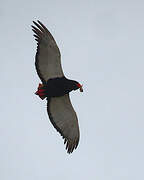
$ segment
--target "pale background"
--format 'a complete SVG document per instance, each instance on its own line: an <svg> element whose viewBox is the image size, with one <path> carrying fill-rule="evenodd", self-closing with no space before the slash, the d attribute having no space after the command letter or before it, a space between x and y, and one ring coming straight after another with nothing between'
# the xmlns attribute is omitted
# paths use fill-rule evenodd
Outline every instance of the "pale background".
<svg viewBox="0 0 144 180"><path fill-rule="evenodd" d="M127 180L144 179L144 174L143 170L144 166L144 107L144 1L136 0L132 1L124 0L86 0L74 0L70 1L66 0L24 1L14 0L0 0L0 47L1 51L0 58L0 80L1 84L0 103L0 180L55 180L59 179L64 180ZM34 58L36 50L36 43L32 35L31 27L32 21L37 19L41 20L48 28L55 38L60 48L62 56L62 64L65 74L68 78L75 79L84 85L84 93L76 92L71 93L72 102L79 118L81 136L80 143L77 150L70 155L66 153L62 138L58 134L49 121L46 110L46 101L41 101L34 93L40 81L36 73L34 65Z"/></svg>

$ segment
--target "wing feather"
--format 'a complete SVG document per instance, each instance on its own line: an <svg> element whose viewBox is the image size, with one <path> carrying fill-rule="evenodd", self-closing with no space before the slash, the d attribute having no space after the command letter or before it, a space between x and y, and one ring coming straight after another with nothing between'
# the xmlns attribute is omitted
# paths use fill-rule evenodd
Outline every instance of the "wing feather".
<svg viewBox="0 0 144 180"><path fill-rule="evenodd" d="M56 77L60 77L64 76L61 65L61 57L59 49L53 37L46 27L39 21L35 22L34 20L33 22L35 26L32 25L32 29L34 33L35 40L38 42L37 51L35 59L35 64L38 75L43 83L46 83L48 79L54 78Z"/></svg>
<svg viewBox="0 0 144 180"><path fill-rule="evenodd" d="M61 97L54 97L49 99L47 109L50 120L53 125L56 129L61 135L64 139L64 144L66 144L66 148L68 153L72 153L74 149L76 149L78 145L79 141L79 137L80 137L78 121L76 113L73 108L68 94L65 95Z"/></svg>

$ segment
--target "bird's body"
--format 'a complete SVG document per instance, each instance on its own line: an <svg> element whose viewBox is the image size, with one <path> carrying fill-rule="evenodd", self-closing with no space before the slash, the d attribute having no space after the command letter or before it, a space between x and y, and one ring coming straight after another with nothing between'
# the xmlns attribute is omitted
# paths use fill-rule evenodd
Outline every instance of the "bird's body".
<svg viewBox="0 0 144 180"><path fill-rule="evenodd" d="M46 27L39 21L37 23L33 21L33 22L36 26L32 26L37 43L38 42L35 65L36 67L37 72L42 82L42 84L40 84L36 93L41 99L45 99L46 98L48 102L47 105L47 109L50 120L55 128L56 128L63 137L64 139L64 143L66 143L66 148L68 153L72 153L74 149L76 149L77 146L79 141L79 129L77 116L74 110L70 101L69 94L72 90L80 89L81 93L83 91L82 86L76 81L67 79L64 75L62 69L60 59L60 52L58 47L53 37Z"/></svg>
<svg viewBox="0 0 144 180"><path fill-rule="evenodd" d="M64 77L60 77L62 78L57 78L49 79L47 82L46 87L47 97L59 97L69 93L71 91L72 91L71 83L72 82Z"/></svg>
<svg viewBox="0 0 144 180"><path fill-rule="evenodd" d="M38 95L42 95L38 93L40 92L41 94L41 92L45 94L43 95L48 98L48 99L52 97L56 97L65 96L63 95L67 94L73 90L75 90L79 88L77 85L79 83L76 81L67 79L66 77L59 77L61 78L57 77L59 78L54 78L50 79L45 83L47 84L45 84L39 88L38 89L38 91L35 93ZM40 89L40 91L39 90Z"/></svg>

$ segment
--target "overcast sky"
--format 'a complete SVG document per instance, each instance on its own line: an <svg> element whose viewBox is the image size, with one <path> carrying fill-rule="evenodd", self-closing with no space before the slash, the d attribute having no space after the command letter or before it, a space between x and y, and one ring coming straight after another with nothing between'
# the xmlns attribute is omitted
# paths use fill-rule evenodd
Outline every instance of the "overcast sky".
<svg viewBox="0 0 144 180"><path fill-rule="evenodd" d="M0 80L1 84L0 103L0 179L3 180L72 180L143 180L144 176L143 170L144 166L144 2L139 0L127 1L129 0L86 0L74 0L70 1L64 0L31 1L7 0L0 0L0 22L1 26L0 41L1 50L0 67ZM68 78L76 80L83 84L84 88L83 94L78 91L71 93L71 100L79 119L81 138L78 148L71 155L67 154L61 137L51 124L46 111L46 100L43 101L34 94L40 81L36 73L34 65L34 58L36 51L36 43L32 35L31 27L32 21L38 19L43 22L53 35L60 49L62 57L62 64L65 74Z"/></svg>

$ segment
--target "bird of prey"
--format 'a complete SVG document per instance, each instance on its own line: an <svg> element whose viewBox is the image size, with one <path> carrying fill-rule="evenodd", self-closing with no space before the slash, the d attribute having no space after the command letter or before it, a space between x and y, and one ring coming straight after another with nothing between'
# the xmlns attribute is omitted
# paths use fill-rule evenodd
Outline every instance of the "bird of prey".
<svg viewBox="0 0 144 180"><path fill-rule="evenodd" d="M39 96L42 100L46 98L47 102L47 111L51 122L58 132L60 133L64 140L64 144L66 144L66 149L68 153L72 153L74 149L76 149L78 145L80 136L79 129L78 121L76 113L73 108L70 100L69 93L73 90L80 89L81 93L83 90L81 84L76 81L67 79L64 75L61 65L61 58L60 51L57 45L55 40L52 35L46 27L39 21L33 21L34 25L32 25L32 30L34 33L35 40L37 41L37 50L35 58L35 65L37 73L39 77L43 84L39 84L37 91L35 94Z"/></svg>

